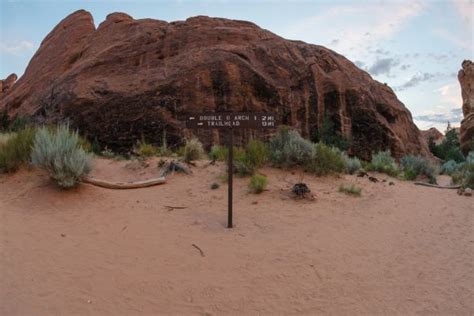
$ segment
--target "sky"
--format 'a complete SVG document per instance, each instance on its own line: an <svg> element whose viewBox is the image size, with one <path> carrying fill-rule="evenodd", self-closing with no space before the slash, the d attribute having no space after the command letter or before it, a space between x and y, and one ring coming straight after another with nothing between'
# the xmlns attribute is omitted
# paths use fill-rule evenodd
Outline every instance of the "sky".
<svg viewBox="0 0 474 316"><path fill-rule="evenodd" d="M208 0L204 1L194 0L155 1L147 0L124 1L112 0L57 0L53 1L37 0L22 1L18 0L0 0L0 78L6 78L11 72L21 76L34 53L45 36L66 16L79 9L84 9L92 13L96 26L102 22L110 12L125 12L135 18L151 18L168 21L184 20L190 16L203 15L251 21L284 38L325 46L345 56L377 80L388 84L411 112L415 122L420 129L435 127L444 132L448 120L454 126L458 126L462 116L461 108L462 100L457 74L464 59L474 60L474 0L346 0L342 1L336 0L311 1L307 0Z"/></svg>

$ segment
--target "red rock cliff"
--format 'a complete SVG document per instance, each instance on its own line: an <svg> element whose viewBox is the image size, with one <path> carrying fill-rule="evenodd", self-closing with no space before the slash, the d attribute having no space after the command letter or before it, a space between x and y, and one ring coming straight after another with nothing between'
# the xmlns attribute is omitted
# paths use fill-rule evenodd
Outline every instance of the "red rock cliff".
<svg viewBox="0 0 474 316"><path fill-rule="evenodd" d="M461 150L466 154L470 151L474 151L474 63L469 60L465 60L462 64L462 69L458 72L458 77L461 87L463 103L462 107L464 118L461 123L460 136Z"/></svg>
<svg viewBox="0 0 474 316"><path fill-rule="evenodd" d="M276 112L280 123L293 126L308 138L316 134L326 116L332 120L338 133L352 139L351 152L367 159L375 150L390 149L397 158L407 153L429 154L428 149L413 121L410 113L389 87L376 81L346 58L324 47L284 39L249 22L199 16L172 23L149 19L135 20L126 14L118 13L111 14L95 29L92 16L82 9L65 18L44 40L28 66L25 73L7 93L0 97L0 110L6 110L10 116L30 114L38 120L55 121L68 119L85 134L114 149L126 149L143 136L150 142L160 143L164 129L170 143L177 143L188 133L180 119L184 113L205 110L258 111L262 110ZM198 136L207 144L220 138L217 132L199 131ZM242 140L261 132L239 131L238 139Z"/></svg>

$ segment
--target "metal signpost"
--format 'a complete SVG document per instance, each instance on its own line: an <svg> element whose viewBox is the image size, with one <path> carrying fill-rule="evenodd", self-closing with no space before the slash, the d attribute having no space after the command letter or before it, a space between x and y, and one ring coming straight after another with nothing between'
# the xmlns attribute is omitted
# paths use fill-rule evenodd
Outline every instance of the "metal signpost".
<svg viewBox="0 0 474 316"><path fill-rule="evenodd" d="M186 127L192 129L228 129L230 134L228 145L228 224L228 228L233 228L233 210L232 206L233 202L233 129L257 129L276 128L276 116L271 113L234 112L206 112L204 113L191 114L186 117Z"/></svg>

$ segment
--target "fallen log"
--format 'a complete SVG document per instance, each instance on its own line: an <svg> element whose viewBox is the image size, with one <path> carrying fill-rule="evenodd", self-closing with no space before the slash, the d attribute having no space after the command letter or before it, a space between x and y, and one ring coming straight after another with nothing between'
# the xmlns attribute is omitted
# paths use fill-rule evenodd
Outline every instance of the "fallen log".
<svg viewBox="0 0 474 316"><path fill-rule="evenodd" d="M442 189L458 189L462 186L459 185L453 186L442 186L434 184L432 184L424 182L417 182L413 183L416 185L420 185L424 186L437 188Z"/></svg>
<svg viewBox="0 0 474 316"><path fill-rule="evenodd" d="M134 182L111 182L90 177L86 177L82 179L82 182L101 187L111 189L135 189L148 187L165 183L166 179L163 177L146 180Z"/></svg>

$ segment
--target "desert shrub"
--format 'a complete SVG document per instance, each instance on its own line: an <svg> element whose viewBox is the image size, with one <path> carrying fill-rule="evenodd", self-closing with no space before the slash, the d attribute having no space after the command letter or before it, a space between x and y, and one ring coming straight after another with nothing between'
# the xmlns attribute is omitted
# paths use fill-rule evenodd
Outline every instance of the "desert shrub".
<svg viewBox="0 0 474 316"><path fill-rule="evenodd" d="M141 157L151 157L157 154L158 150L156 147L151 144L150 144L143 141L139 143L135 151Z"/></svg>
<svg viewBox="0 0 474 316"><path fill-rule="evenodd" d="M466 157L466 163L474 163L474 151L470 151Z"/></svg>
<svg viewBox="0 0 474 316"><path fill-rule="evenodd" d="M32 118L29 116L17 116L9 125L9 130L13 132L17 132L26 129L26 128L31 126L33 122Z"/></svg>
<svg viewBox="0 0 474 316"><path fill-rule="evenodd" d="M246 147L246 154L248 159L254 166L258 168L261 167L267 162L268 158L268 151L269 153L268 147L266 144L259 140L250 140Z"/></svg>
<svg viewBox="0 0 474 316"><path fill-rule="evenodd" d="M370 164L368 166L368 170L376 171L378 172L385 173L391 176L398 176L398 168L396 163L389 150L385 151L380 151L372 155L372 159Z"/></svg>
<svg viewBox="0 0 474 316"><path fill-rule="evenodd" d="M298 132L290 130L286 127L279 129L278 133L270 139L269 146L269 158L273 165L280 167L284 167L307 164L313 156L314 145L310 141L306 140L299 135Z"/></svg>
<svg viewBox="0 0 474 316"><path fill-rule="evenodd" d="M213 161L224 161L227 159L228 151L224 146L217 145L213 145L209 153L209 158Z"/></svg>
<svg viewBox="0 0 474 316"><path fill-rule="evenodd" d="M351 143L350 139L347 138L341 135L339 131L337 130L334 122L329 115L325 114L323 118L321 129L316 129L311 134L311 140L316 143L321 142L329 146L337 148L341 150L346 150L350 147Z"/></svg>
<svg viewBox="0 0 474 316"><path fill-rule="evenodd" d="M87 140L87 138L79 136L79 144L82 149L86 152L88 153L93 151L93 147L91 143Z"/></svg>
<svg viewBox="0 0 474 316"><path fill-rule="evenodd" d="M437 172L435 167L427 160L422 157L410 155L406 155L400 160L400 164L404 173L405 178L408 180L413 180L420 176L426 176L430 183L436 183L436 176Z"/></svg>
<svg viewBox="0 0 474 316"><path fill-rule="evenodd" d="M449 129L449 126L447 131L443 140L439 145L435 144L432 140L429 144L429 147L433 154L439 158L445 161L453 160L459 163L465 160L463 155L460 149L459 135L457 133L455 129Z"/></svg>
<svg viewBox="0 0 474 316"><path fill-rule="evenodd" d="M339 192L341 192L350 195L356 196L360 196L361 194L362 189L352 184L350 185L345 185L341 184L341 185L339 188Z"/></svg>
<svg viewBox="0 0 474 316"><path fill-rule="evenodd" d="M254 163L254 161L253 161L245 150L240 148L234 148L234 158L233 162L234 172L240 176L244 176L253 175L257 169L257 167Z"/></svg>
<svg viewBox="0 0 474 316"><path fill-rule="evenodd" d="M441 172L442 174L451 175L456 172L461 168L464 163L457 163L457 162L453 160L450 160L446 162L441 166Z"/></svg>
<svg viewBox="0 0 474 316"><path fill-rule="evenodd" d="M26 128L21 130L14 134L10 134L4 143L0 143L0 172L13 172L17 170L22 164L27 163L30 159L33 143L35 132L35 130L31 128Z"/></svg>
<svg viewBox="0 0 474 316"><path fill-rule="evenodd" d="M262 175L255 175L251 177L249 185L249 188L252 193L258 194L264 191L266 188L268 182L267 177L266 177Z"/></svg>
<svg viewBox="0 0 474 316"><path fill-rule="evenodd" d="M202 143L196 138L187 139L184 147L183 157L186 162L190 162L196 160L197 160L204 156L204 152Z"/></svg>
<svg viewBox="0 0 474 316"><path fill-rule="evenodd" d="M0 131L7 131L10 123L9 117L6 111L2 111L0 114Z"/></svg>
<svg viewBox="0 0 474 316"><path fill-rule="evenodd" d="M467 158L465 163L461 164L457 171L454 172L451 177L452 177L452 182L458 184L459 184L464 188L469 188L474 189L474 153L470 152Z"/></svg>
<svg viewBox="0 0 474 316"><path fill-rule="evenodd" d="M325 145L324 143L319 143L314 145L314 153L312 158L306 166L307 170L319 176L331 174L340 173L345 170L345 162L342 153L339 149Z"/></svg>
<svg viewBox="0 0 474 316"><path fill-rule="evenodd" d="M59 125L54 132L45 127L40 128L36 133L32 155L32 160L33 164L38 166L47 170L51 178L61 187L66 189L76 186L84 175L89 173L91 169L91 159L81 146L78 133L69 130L69 126L66 124L64 125Z"/></svg>
<svg viewBox="0 0 474 316"><path fill-rule="evenodd" d="M402 179L410 181L412 181L416 179L418 175L417 174L415 170L411 169L406 169L408 170L404 170L403 173Z"/></svg>
<svg viewBox="0 0 474 316"><path fill-rule="evenodd" d="M350 157L346 154L343 154L343 160L344 158L346 172L349 174L353 174L359 170L362 169L362 165L360 160L356 157Z"/></svg>
<svg viewBox="0 0 474 316"><path fill-rule="evenodd" d="M101 153L101 148L100 144L97 139L98 138L94 138L94 139L91 145L91 152L92 152L97 155L100 155Z"/></svg>
<svg viewBox="0 0 474 316"><path fill-rule="evenodd" d="M0 145L3 145L4 144L11 138L16 134L14 133L0 133Z"/></svg>

